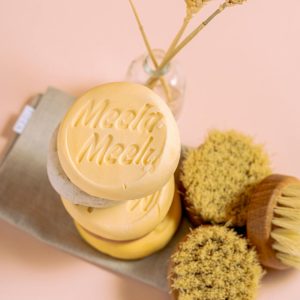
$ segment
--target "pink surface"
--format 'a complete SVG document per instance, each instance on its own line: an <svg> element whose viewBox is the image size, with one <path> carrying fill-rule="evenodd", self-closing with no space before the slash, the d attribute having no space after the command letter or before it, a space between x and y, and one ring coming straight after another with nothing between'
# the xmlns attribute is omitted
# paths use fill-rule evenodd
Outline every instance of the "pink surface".
<svg viewBox="0 0 300 300"><path fill-rule="evenodd" d="M275 171L300 177L300 134L300 101L300 49L299 36L300 28L300 1L249 0L247 4L227 11L205 29L197 39L180 54L179 59L186 74L187 84L186 102L179 122L181 137L184 144L196 145L200 143L209 128L234 128L253 135L257 141L265 144L272 158ZM123 80L129 61L145 51L127 1L87 0L83 1L57 0L48 1L30 0L25 1L9 0L0 0L0 131L7 136L7 128L29 96L45 90L49 84L76 95L101 82ZM168 295L127 279L118 277L47 246L0 221L0 300L24 299L107 299L111 300L158 299L169 299ZM166 0L136 1L153 47L166 47L182 19L184 8L184 0ZM272 272L264 279L258 300L299 299L300 272L288 271L282 273ZM3 135L0 139L0 147L5 144Z"/></svg>

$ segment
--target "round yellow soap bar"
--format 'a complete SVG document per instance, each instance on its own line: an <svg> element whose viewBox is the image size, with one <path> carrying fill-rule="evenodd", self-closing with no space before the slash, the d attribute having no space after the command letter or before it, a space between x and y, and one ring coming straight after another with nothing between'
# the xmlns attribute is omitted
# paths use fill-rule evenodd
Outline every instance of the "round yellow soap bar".
<svg viewBox="0 0 300 300"><path fill-rule="evenodd" d="M140 259L149 255L165 247L172 238L178 227L181 219L181 205L179 196L176 189L174 196L174 200L170 209L167 215L161 223L152 231L143 237L135 240L122 242L112 241L101 238L87 231L75 221L76 228L83 239L94 248L101 252L116 258L128 260Z"/></svg>
<svg viewBox="0 0 300 300"><path fill-rule="evenodd" d="M174 177L173 175L166 185L160 190L149 196L140 199L134 200L123 201L119 204L110 207L102 208L93 208L74 204L68 200L62 199L62 201L66 209L73 219L87 230L107 239L119 241L125 241L139 238L147 234L155 228L165 217L169 210L173 200L175 187L174 181Z"/></svg>
<svg viewBox="0 0 300 300"><path fill-rule="evenodd" d="M105 84L92 89L79 98L72 106L61 123L58 134L57 144L59 160L64 171L72 183L90 195L111 200L126 200L137 199L154 193L164 185L174 173L179 161L181 147L177 125L170 110L164 101L155 93L145 86L133 83L122 82Z"/></svg>

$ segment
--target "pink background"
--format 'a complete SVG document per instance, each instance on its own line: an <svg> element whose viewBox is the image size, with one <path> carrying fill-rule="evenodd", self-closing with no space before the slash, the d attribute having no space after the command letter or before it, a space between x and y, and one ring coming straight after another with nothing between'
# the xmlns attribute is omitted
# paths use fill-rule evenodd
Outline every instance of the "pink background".
<svg viewBox="0 0 300 300"><path fill-rule="evenodd" d="M178 57L187 78L187 88L184 108L178 123L183 144L199 145L209 128L234 128L254 136L257 141L265 145L272 158L274 171L300 177L300 48L299 37L300 29L300 0L279 1L269 0L249 0L247 4L227 11L205 29ZM30 96L44 91L50 84L74 95L78 95L93 86L105 81L116 81L124 78L129 62L145 50L127 1L81 0L44 0L0 0L0 147L4 146L6 139L11 133L9 128L22 106ZM0 299L65 299L108 299L113 300L158 299L169 299L168 295L147 286L114 275L47 246L0 220ZM153 47L166 48L181 22L185 7L183 0L163 0L141 1L135 0ZM264 279L258 300L277 299L300 300L300 272L288 271L282 273L272 272Z"/></svg>

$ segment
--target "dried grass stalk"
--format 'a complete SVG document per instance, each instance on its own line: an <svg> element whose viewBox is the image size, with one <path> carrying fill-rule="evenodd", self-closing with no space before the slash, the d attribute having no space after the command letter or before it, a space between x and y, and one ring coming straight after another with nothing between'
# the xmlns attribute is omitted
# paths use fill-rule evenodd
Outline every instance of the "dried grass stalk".
<svg viewBox="0 0 300 300"><path fill-rule="evenodd" d="M161 63L158 67L158 71L164 68L178 53L179 52L193 39L194 39L196 35L218 15L226 8L229 7L239 4L243 4L246 0L226 0L219 6L217 10L216 10L205 20L201 23L172 51L167 51L170 53L167 53ZM146 84L150 87L153 87L157 79L152 77L150 77Z"/></svg>
<svg viewBox="0 0 300 300"><path fill-rule="evenodd" d="M154 66L156 70L158 69L159 65L156 59L151 46L150 45L149 41L146 34L139 16L135 6L132 0L129 0L129 2L140 30L142 36L149 55ZM163 76L162 76L158 78L160 80L166 95L168 101L171 101L171 93L170 88L167 82Z"/></svg>

